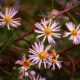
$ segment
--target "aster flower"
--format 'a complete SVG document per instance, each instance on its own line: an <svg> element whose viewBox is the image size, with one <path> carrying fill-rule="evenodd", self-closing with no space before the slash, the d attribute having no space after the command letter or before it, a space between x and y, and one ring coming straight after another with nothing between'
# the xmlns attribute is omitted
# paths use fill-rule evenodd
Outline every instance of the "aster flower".
<svg viewBox="0 0 80 80"><path fill-rule="evenodd" d="M55 18L55 16L60 12L58 10L54 9L50 12L45 13L47 14L42 13L38 16L48 19L53 18L51 17Z"/></svg>
<svg viewBox="0 0 80 80"><path fill-rule="evenodd" d="M49 56L50 63L48 64L48 68L52 66L52 70L55 70L55 66L56 64L58 68L61 69L62 65L61 64L62 61L57 60L59 59L59 55L56 55L56 54L55 50L51 50L50 53L50 58Z"/></svg>
<svg viewBox="0 0 80 80"><path fill-rule="evenodd" d="M50 48L51 46L50 45L45 48L44 47L43 43L38 42L40 43L38 45L35 41L34 45L32 45L32 49L33 48L32 50L30 47L29 52L33 54L28 56L30 57L29 60L32 61L32 64L38 64L36 65L40 68L42 63L43 63L45 68L46 68L46 64L48 63L48 56L47 52Z"/></svg>
<svg viewBox="0 0 80 80"><path fill-rule="evenodd" d="M59 11L55 9L53 10L52 11L52 15L54 16L58 14L59 12Z"/></svg>
<svg viewBox="0 0 80 80"><path fill-rule="evenodd" d="M59 27L60 29L59 23L55 21L52 23L52 20L50 18L49 21L45 21L45 19L43 20L41 20L41 25L40 23L36 23L35 25L37 29L36 28L35 32L41 34L39 35L35 38L39 38L43 36L44 36L43 41L43 43L46 39L47 38L49 43L54 43L55 45L55 41L52 37L52 36L55 37L60 38L60 34L56 32L60 31Z"/></svg>
<svg viewBox="0 0 80 80"><path fill-rule="evenodd" d="M52 11L47 13L47 15L48 19L52 18L56 18L54 17L60 12L58 10L54 9Z"/></svg>
<svg viewBox="0 0 80 80"><path fill-rule="evenodd" d="M36 74L33 78L33 79L30 80L46 80L46 78L41 78L43 77L38 74L36 78Z"/></svg>
<svg viewBox="0 0 80 80"><path fill-rule="evenodd" d="M73 6L78 3L80 2L77 0L68 0L67 5L66 3L66 8L69 8Z"/></svg>
<svg viewBox="0 0 80 80"><path fill-rule="evenodd" d="M16 28L20 25L21 25L20 22L20 18L14 18L15 16L18 12L17 10L10 8L6 8L5 14L4 15L1 11L0 14L0 26L3 27L6 25L7 25L8 29L9 30L10 30L10 26Z"/></svg>
<svg viewBox="0 0 80 80"><path fill-rule="evenodd" d="M22 75L23 76L29 76L30 73L26 71L30 68L31 64L32 65L29 60L26 59L25 54L22 59L22 60L15 61L17 62L14 64L18 64L22 66L19 68L20 72Z"/></svg>
<svg viewBox="0 0 80 80"><path fill-rule="evenodd" d="M70 32L66 32L64 33L64 37L70 36L69 40L73 40L73 44L80 44L80 23L76 28L75 24L74 24L71 22L67 23L66 22L66 26Z"/></svg>

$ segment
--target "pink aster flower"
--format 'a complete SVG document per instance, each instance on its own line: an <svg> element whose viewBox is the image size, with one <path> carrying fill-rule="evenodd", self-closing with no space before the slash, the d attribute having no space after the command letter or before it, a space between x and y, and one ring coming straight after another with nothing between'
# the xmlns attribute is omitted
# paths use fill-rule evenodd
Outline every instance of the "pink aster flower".
<svg viewBox="0 0 80 80"><path fill-rule="evenodd" d="M73 44L80 44L80 23L76 28L75 24L74 24L71 22L67 23L66 22L66 26L70 32L66 32L64 33L64 37L70 36L69 40L73 40Z"/></svg>
<svg viewBox="0 0 80 80"><path fill-rule="evenodd" d="M51 19L48 20L50 21L45 21L45 19L40 21L42 22L40 23L37 22L35 25L37 29L36 28L35 32L40 34L35 38L39 38L43 36L44 36L43 41L43 43L46 39L47 38L49 43L51 43L55 44L55 40L52 38L55 37L60 38L61 33L60 35L60 33L56 33L60 31L60 27L58 22L54 21L53 23Z"/></svg>
<svg viewBox="0 0 80 80"><path fill-rule="evenodd" d="M32 61L32 64L38 64L36 65L40 68L42 63L43 63L45 68L46 68L46 64L48 63L48 56L47 52L50 48L51 46L50 45L45 48L44 47L43 43L38 42L40 43L38 45L35 41L34 45L31 46L33 47L29 49L29 52L33 54L28 56L30 57L29 60Z"/></svg>
<svg viewBox="0 0 80 80"><path fill-rule="evenodd" d="M29 78L31 73L26 71L32 66L30 65L32 65L30 61L27 59L26 60L25 54L22 59L22 60L15 61L17 62L14 64L18 64L22 66L19 68L20 72L22 75L23 76L29 76Z"/></svg>
<svg viewBox="0 0 80 80"><path fill-rule="evenodd" d="M4 27L6 24L9 31L10 30L10 26L16 28L20 25L21 25L20 22L20 18L14 18L15 16L18 12L18 11L12 8L6 8L5 14L4 15L1 11L0 14L0 27Z"/></svg>
<svg viewBox="0 0 80 80"><path fill-rule="evenodd" d="M59 59L59 55L56 54L55 50L51 50L49 59L50 61L48 65L48 68L52 66L52 70L55 70L55 66L57 66L60 70L62 66L61 63L62 61L57 60Z"/></svg>

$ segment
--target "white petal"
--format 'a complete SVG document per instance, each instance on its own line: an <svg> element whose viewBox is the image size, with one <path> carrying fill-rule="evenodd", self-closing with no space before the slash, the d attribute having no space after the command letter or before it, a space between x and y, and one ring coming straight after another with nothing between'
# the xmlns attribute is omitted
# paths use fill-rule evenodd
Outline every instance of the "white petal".
<svg viewBox="0 0 80 80"><path fill-rule="evenodd" d="M18 12L18 10L16 10L11 16L11 18L15 16Z"/></svg>
<svg viewBox="0 0 80 80"><path fill-rule="evenodd" d="M71 22L67 23L66 22L66 26L71 32L75 27L75 25Z"/></svg>
<svg viewBox="0 0 80 80"><path fill-rule="evenodd" d="M44 60L44 66L46 70L46 62Z"/></svg>
<svg viewBox="0 0 80 80"><path fill-rule="evenodd" d="M52 29L53 32L60 31L60 26L58 26Z"/></svg>
<svg viewBox="0 0 80 80"><path fill-rule="evenodd" d="M2 13L1 11L0 13L0 15L3 19L5 17Z"/></svg>
<svg viewBox="0 0 80 80"><path fill-rule="evenodd" d="M36 33L43 33L43 31L35 30Z"/></svg>
<svg viewBox="0 0 80 80"><path fill-rule="evenodd" d="M50 45L46 47L45 52L47 52L51 47L51 45Z"/></svg>
<svg viewBox="0 0 80 80"><path fill-rule="evenodd" d="M52 35L58 38L62 38L59 36L62 34L57 33L53 33L50 35Z"/></svg>
<svg viewBox="0 0 80 80"><path fill-rule="evenodd" d="M53 62L53 66L52 69L55 70L55 64Z"/></svg>
<svg viewBox="0 0 80 80"><path fill-rule="evenodd" d="M37 52L30 48L29 51L30 53L34 54L38 53Z"/></svg>
<svg viewBox="0 0 80 80"><path fill-rule="evenodd" d="M68 32L65 32L63 37L66 37L70 35L72 33Z"/></svg>
<svg viewBox="0 0 80 80"><path fill-rule="evenodd" d="M22 62L23 61L19 60L14 63L16 64L21 64Z"/></svg>
<svg viewBox="0 0 80 80"><path fill-rule="evenodd" d="M27 72L25 72L25 76L29 76L29 73Z"/></svg>
<svg viewBox="0 0 80 80"><path fill-rule="evenodd" d="M9 16L8 13L8 8L6 8L6 12L5 15L8 16Z"/></svg>
<svg viewBox="0 0 80 80"><path fill-rule="evenodd" d="M9 24L7 24L8 30L10 30L10 28Z"/></svg>
<svg viewBox="0 0 80 80"><path fill-rule="evenodd" d="M51 25L51 21L53 20L49 19L49 28Z"/></svg>
<svg viewBox="0 0 80 80"><path fill-rule="evenodd" d="M38 65L39 66L39 70L40 69L42 61L41 59Z"/></svg>
<svg viewBox="0 0 80 80"><path fill-rule="evenodd" d="M19 27L16 25L17 24L12 23L10 23L11 26L15 28Z"/></svg>
<svg viewBox="0 0 80 80"><path fill-rule="evenodd" d="M43 34L39 35L35 38L39 38L45 35Z"/></svg>
<svg viewBox="0 0 80 80"><path fill-rule="evenodd" d="M72 34L69 39L69 40L73 40L74 38Z"/></svg>
<svg viewBox="0 0 80 80"><path fill-rule="evenodd" d="M40 25L42 24L36 23L35 26L39 29L43 31L45 29Z"/></svg>
<svg viewBox="0 0 80 80"><path fill-rule="evenodd" d="M42 23L44 28L48 27L47 26L45 19L44 17L44 20L41 20L41 24Z"/></svg>
<svg viewBox="0 0 80 80"><path fill-rule="evenodd" d="M76 29L77 30L79 30L80 28L80 24L79 24Z"/></svg>
<svg viewBox="0 0 80 80"><path fill-rule="evenodd" d="M60 70L61 68L62 67L60 62L57 62L56 65L57 65Z"/></svg>
<svg viewBox="0 0 80 80"><path fill-rule="evenodd" d="M51 29L53 29L60 23L58 23L54 21L55 22L51 25Z"/></svg>
<svg viewBox="0 0 80 80"><path fill-rule="evenodd" d="M51 36L48 36L48 42L51 43L55 44L55 42Z"/></svg>
<svg viewBox="0 0 80 80"><path fill-rule="evenodd" d="M42 42L44 43L44 42L46 38L46 37L45 35Z"/></svg>

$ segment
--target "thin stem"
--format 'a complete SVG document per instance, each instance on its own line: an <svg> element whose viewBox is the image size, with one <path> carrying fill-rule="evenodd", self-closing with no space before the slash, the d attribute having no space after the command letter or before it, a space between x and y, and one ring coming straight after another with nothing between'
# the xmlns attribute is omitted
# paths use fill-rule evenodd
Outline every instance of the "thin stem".
<svg viewBox="0 0 80 80"><path fill-rule="evenodd" d="M13 39L15 34L14 34L10 37L11 38L7 40L3 45L2 49L0 51L0 55L10 43Z"/></svg>
<svg viewBox="0 0 80 80"><path fill-rule="evenodd" d="M55 18L65 13L70 11L76 7L80 5L80 2L74 6L70 8L66 9L55 16Z"/></svg>
<svg viewBox="0 0 80 80"><path fill-rule="evenodd" d="M60 53L63 54L67 52L72 49L77 47L80 46L80 44L76 45L73 44L73 45L65 49Z"/></svg>
<svg viewBox="0 0 80 80"><path fill-rule="evenodd" d="M33 29L25 33L25 34L14 40L16 42L20 40L24 40L23 39L34 31L34 27Z"/></svg>

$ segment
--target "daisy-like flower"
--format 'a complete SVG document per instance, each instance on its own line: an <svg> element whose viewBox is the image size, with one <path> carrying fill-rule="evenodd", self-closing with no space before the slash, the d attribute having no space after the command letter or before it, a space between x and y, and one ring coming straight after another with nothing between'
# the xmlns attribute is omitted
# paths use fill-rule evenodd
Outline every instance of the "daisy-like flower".
<svg viewBox="0 0 80 80"><path fill-rule="evenodd" d="M8 28L8 30L10 30L10 26L16 28L20 25L21 25L20 22L20 18L14 18L15 16L18 12L17 10L10 8L6 8L5 14L4 15L1 11L0 14L0 27L4 27L6 24Z"/></svg>
<svg viewBox="0 0 80 80"><path fill-rule="evenodd" d="M45 13L47 14L42 13L38 16L48 19L53 18L51 17L55 18L55 16L60 12L58 10L54 9L50 12Z"/></svg>
<svg viewBox="0 0 80 80"><path fill-rule="evenodd" d="M66 32L64 33L64 37L70 36L69 40L73 40L73 44L80 44L80 23L76 28L75 24L74 24L71 22L67 23L66 22L66 26L70 32Z"/></svg>
<svg viewBox="0 0 80 80"><path fill-rule="evenodd" d="M46 39L47 38L49 43L54 43L55 45L55 41L52 37L52 36L55 37L60 38L60 34L56 32L60 31L59 27L60 29L59 23L55 21L52 23L52 20L50 18L49 21L45 21L45 19L43 20L41 20L41 24L39 23L37 23L35 24L36 28L39 28L35 30L35 32L41 34L39 35L35 38L39 38L43 36L44 36L43 41L43 43Z"/></svg>
<svg viewBox="0 0 80 80"><path fill-rule="evenodd" d="M50 50L49 55L50 53L49 61L50 59L50 63L47 65L49 65L48 68L52 66L52 70L55 70L55 65L57 65L57 66L60 70L62 66L61 63L62 61L57 60L59 59L59 55L56 55L56 54L55 50Z"/></svg>
<svg viewBox="0 0 80 80"><path fill-rule="evenodd" d="M59 11L55 9L53 10L52 11L52 15L55 16L59 13Z"/></svg>
<svg viewBox="0 0 80 80"><path fill-rule="evenodd" d="M38 42L40 43L38 45L35 41L34 45L32 45L32 49L33 48L32 50L30 47L29 52L33 54L28 56L30 57L29 60L32 61L32 64L38 64L36 65L40 68L42 63L43 63L45 68L46 68L46 64L48 63L48 56L47 52L50 48L51 46L50 45L45 48L44 47L43 43Z"/></svg>
<svg viewBox="0 0 80 80"><path fill-rule="evenodd" d="M29 76L30 73L26 71L30 68L31 64L32 65L30 61L26 59L25 54L22 59L22 60L15 61L17 62L14 64L18 64L22 66L19 68L20 72L22 75L23 76Z"/></svg>
<svg viewBox="0 0 80 80"><path fill-rule="evenodd" d="M49 19L53 17L54 19L55 17L59 12L58 10L54 9L52 11L47 13L47 16Z"/></svg>
<svg viewBox="0 0 80 80"><path fill-rule="evenodd" d="M66 3L66 8L69 8L73 6L78 3L80 2L77 0L68 0L67 5Z"/></svg>
<svg viewBox="0 0 80 80"><path fill-rule="evenodd" d="M36 77L36 74L33 78L33 79L30 80L46 80L46 78L44 78L38 74Z"/></svg>

